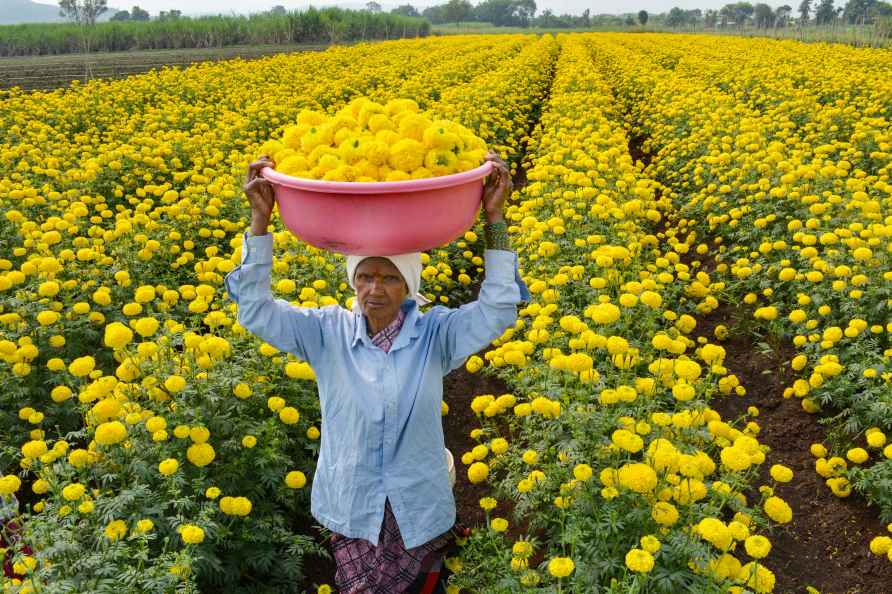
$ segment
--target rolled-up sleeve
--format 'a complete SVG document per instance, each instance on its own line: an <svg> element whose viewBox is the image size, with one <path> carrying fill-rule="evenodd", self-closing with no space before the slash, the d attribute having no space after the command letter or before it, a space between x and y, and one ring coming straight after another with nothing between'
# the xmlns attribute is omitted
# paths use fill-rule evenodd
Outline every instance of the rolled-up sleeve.
<svg viewBox="0 0 892 594"><path fill-rule="evenodd" d="M238 306L238 323L269 344L283 351L291 353L311 363L323 349L323 322L324 310L295 306L285 300L272 298L271 281L273 237L270 233L258 236L245 232L243 238L241 264L228 273L223 282L228 295Z"/></svg>
<svg viewBox="0 0 892 594"><path fill-rule="evenodd" d="M462 365L466 358L488 345L517 321L517 304L530 299L530 294L526 285L520 277L516 252L507 250L487 249L484 253L485 276L477 300L455 309L450 309L443 313L439 326L439 336L445 373Z"/></svg>

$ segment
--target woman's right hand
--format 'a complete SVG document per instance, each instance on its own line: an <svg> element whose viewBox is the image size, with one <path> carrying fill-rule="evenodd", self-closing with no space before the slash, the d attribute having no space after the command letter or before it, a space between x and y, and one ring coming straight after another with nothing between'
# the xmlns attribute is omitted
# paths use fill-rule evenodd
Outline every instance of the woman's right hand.
<svg viewBox="0 0 892 594"><path fill-rule="evenodd" d="M271 183L260 175L262 169L266 167L275 167L274 163L267 155L263 155L257 160L249 164L243 189L250 202L252 215L251 224L251 232L255 235L261 235L266 234L275 203L274 190Z"/></svg>

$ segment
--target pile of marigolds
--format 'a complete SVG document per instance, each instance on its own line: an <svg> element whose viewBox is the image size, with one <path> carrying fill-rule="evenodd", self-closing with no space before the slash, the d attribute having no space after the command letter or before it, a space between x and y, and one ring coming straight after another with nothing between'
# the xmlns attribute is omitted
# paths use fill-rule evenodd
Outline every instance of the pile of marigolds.
<svg viewBox="0 0 892 594"><path fill-rule="evenodd" d="M451 37L380 43L263 59L263 66L235 60L34 94L10 91L0 99L0 230L6 246L0 259L0 496L17 497L24 543L5 552L19 577L3 582L4 592L173 591L302 591L304 562L325 550L309 533L309 488L321 431L313 369L245 332L222 279L239 261L247 211L240 186L245 165L305 109L333 114L360 95L381 104L398 97L467 127L527 176L507 211L512 241L533 299L485 355L468 359L467 371L500 375L512 391L474 398L476 448L455 454L471 482L487 485L486 519L449 559L451 592L771 592L773 588L771 529L794 518L777 487L796 478L760 444L756 408L739 419L724 419L709 405L713 399L746 395L745 385L724 366L726 330L694 339L697 319L731 298L753 305L756 323L797 346L791 366L800 375L784 396L800 398L806 411L839 413L833 440L813 446L817 469L838 496L857 488L892 521L889 371L889 267L892 61L868 50L725 38L601 35ZM276 222L273 292L304 308L350 301L341 258L299 242ZM443 304L466 302L482 269L482 243L473 230L461 240L425 255L424 291ZM633 133L652 158L646 167L628 153ZM892 554L892 534L869 543L874 554ZM770 467L768 485L756 481L762 465ZM732 53L742 64L722 63Z"/></svg>

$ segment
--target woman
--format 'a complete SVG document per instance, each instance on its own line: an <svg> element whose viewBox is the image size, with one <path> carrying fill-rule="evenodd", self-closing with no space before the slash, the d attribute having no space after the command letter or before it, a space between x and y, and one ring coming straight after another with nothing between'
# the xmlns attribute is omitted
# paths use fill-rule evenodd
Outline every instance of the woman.
<svg viewBox="0 0 892 594"><path fill-rule="evenodd" d="M477 301L452 309L439 305L422 314L418 307L427 301L418 293L422 268L420 252L387 257L349 256L347 260L348 283L357 290L352 312L337 305L315 308L297 307L271 296L272 236L267 230L275 201L271 184L260 176L261 169L275 164L265 156L249 165L244 188L252 207L251 229L244 236L241 264L227 275L224 283L231 298L238 303L238 322L267 343L309 362L317 376L322 422L320 453L311 491L311 513L316 520L331 531L337 569L335 581L340 592L419 593L445 592L442 559L454 539L456 513L445 457L441 415L442 377L495 339L517 320L516 305L530 296L518 273L516 254L509 249L502 208L512 186L507 165L492 151L485 156L495 167L484 188L485 277Z"/></svg>

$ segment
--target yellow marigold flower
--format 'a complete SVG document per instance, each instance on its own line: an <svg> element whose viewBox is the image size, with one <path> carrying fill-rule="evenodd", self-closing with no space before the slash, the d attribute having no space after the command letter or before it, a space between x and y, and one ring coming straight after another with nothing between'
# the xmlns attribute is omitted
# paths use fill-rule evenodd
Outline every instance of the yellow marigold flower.
<svg viewBox="0 0 892 594"><path fill-rule="evenodd" d="M38 458L47 452L48 450L46 442L42 440L31 440L24 444L21 449L22 453L25 457L34 459Z"/></svg>
<svg viewBox="0 0 892 594"><path fill-rule="evenodd" d="M575 565L572 559L568 557L555 557L548 562L548 570L551 575L558 578L563 578L569 576L575 570Z"/></svg>
<svg viewBox="0 0 892 594"><path fill-rule="evenodd" d="M233 394L237 397L241 399L245 399L251 396L252 392L251 387L244 383L238 383L233 389Z"/></svg>
<svg viewBox="0 0 892 594"><path fill-rule="evenodd" d="M304 487L307 481L304 473L300 471L291 471L285 476L285 481L287 486L292 489L298 489Z"/></svg>
<svg viewBox="0 0 892 594"><path fill-rule="evenodd" d="M494 454L500 455L505 453L508 449L509 444L506 439L502 438L494 438L490 444L490 448Z"/></svg>
<svg viewBox="0 0 892 594"><path fill-rule="evenodd" d="M789 505L783 500L775 495L767 499L763 506L766 513L773 521L783 524L791 522L792 517L792 511Z"/></svg>
<svg viewBox="0 0 892 594"><path fill-rule="evenodd" d="M662 501L658 501L653 506L651 514L652 518L659 524L663 526L671 526L675 524L679 517L679 513L675 507L675 506L670 503Z"/></svg>
<svg viewBox="0 0 892 594"><path fill-rule="evenodd" d="M295 407L286 406L279 411L279 417L282 422L286 424L291 425L295 424L299 421L300 417L299 411Z"/></svg>
<svg viewBox="0 0 892 594"><path fill-rule="evenodd" d="M194 465L200 467L208 466L214 459L216 454L214 449L209 443L195 443L187 449L187 459Z"/></svg>
<svg viewBox="0 0 892 594"><path fill-rule="evenodd" d="M749 556L755 559L761 559L767 556L770 552L772 547L770 542L766 537L759 535L755 535L748 537L745 541L745 548Z"/></svg>
<svg viewBox="0 0 892 594"><path fill-rule="evenodd" d="M655 553L661 548L661 544L659 540L653 535L646 535L641 537L640 542L642 550L643 549L649 553Z"/></svg>
<svg viewBox="0 0 892 594"><path fill-rule="evenodd" d="M37 479L32 485L32 491L36 494L44 494L48 492L50 488L49 482L44 479Z"/></svg>
<svg viewBox="0 0 892 594"><path fill-rule="evenodd" d="M159 321L155 318L151 317L143 317L136 321L133 325L138 334L144 338L154 335L158 329L160 325Z"/></svg>
<svg viewBox="0 0 892 594"><path fill-rule="evenodd" d="M826 447L819 443L815 443L810 446L810 452L813 456L817 458L821 458L826 457L828 453Z"/></svg>
<svg viewBox="0 0 892 594"><path fill-rule="evenodd" d="M56 403L60 403L65 401L71 397L73 393L69 387L62 385L53 388L50 394L51 399Z"/></svg>
<svg viewBox="0 0 892 594"><path fill-rule="evenodd" d="M177 460L173 458L168 458L160 462L158 467L161 474L165 476L169 476L175 473L179 469L179 464Z"/></svg>
<svg viewBox="0 0 892 594"><path fill-rule="evenodd" d="M746 586L758 594L766 594L772 592L775 586L775 576L770 570L759 563L754 561L742 566L737 576L739 580L744 581Z"/></svg>
<svg viewBox="0 0 892 594"><path fill-rule="evenodd" d="M143 533L147 533L154 529L154 522L150 519L142 519L137 522L136 527L136 531Z"/></svg>
<svg viewBox="0 0 892 594"><path fill-rule="evenodd" d="M619 485L641 494L647 493L656 488L657 482L657 476L653 468L646 464L636 463L626 464L619 469L618 474Z"/></svg>
<svg viewBox="0 0 892 594"><path fill-rule="evenodd" d="M204 427L200 426L190 427L189 436L194 443L198 444L206 442L210 438L210 433L208 429Z"/></svg>
<svg viewBox="0 0 892 594"><path fill-rule="evenodd" d="M654 559L651 553L645 550L634 548L625 555L625 563L627 568L633 572L642 573L648 573L654 568Z"/></svg>
<svg viewBox="0 0 892 594"><path fill-rule="evenodd" d="M185 544L199 544L205 540L205 533L202 528L191 524L185 524L180 527L180 534Z"/></svg>
<svg viewBox="0 0 892 594"><path fill-rule="evenodd" d="M873 554L883 556L887 554L892 547L892 538L884 535L882 536L878 536L872 539L869 546L870 550Z"/></svg>
<svg viewBox="0 0 892 594"><path fill-rule="evenodd" d="M590 479L593 475L593 471L591 467L587 464L579 464L574 467L573 473L575 478L580 481L586 481Z"/></svg>
<svg viewBox="0 0 892 594"><path fill-rule="evenodd" d="M720 520L716 518L707 517L702 519L696 526L696 531L703 539L708 541L721 551L727 551L733 541L731 530Z"/></svg>
<svg viewBox="0 0 892 594"><path fill-rule="evenodd" d="M185 388L187 384L186 379L178 375L172 375L164 380L164 386L166 390L172 393L177 393L182 392Z"/></svg>
<svg viewBox="0 0 892 594"><path fill-rule="evenodd" d="M865 449L858 447L847 450L846 455L847 459L852 462L857 464L861 464L865 462L869 459L869 455Z"/></svg>
<svg viewBox="0 0 892 594"><path fill-rule="evenodd" d="M468 469L468 477L471 482L476 484L482 482L487 478L489 472L489 468L484 462L474 462Z"/></svg>
<svg viewBox="0 0 892 594"><path fill-rule="evenodd" d="M522 459L526 464L531 465L536 463L539 458L539 454L534 450L526 450L522 455Z"/></svg>
<svg viewBox="0 0 892 594"><path fill-rule="evenodd" d="M68 366L68 371L73 375L77 377L84 377L91 373L95 367L95 359L91 356L85 356L74 359Z"/></svg>
<svg viewBox="0 0 892 594"><path fill-rule="evenodd" d="M866 438L869 446L873 448L879 448L883 447L886 443L886 436L882 431L877 430L877 431L868 433Z"/></svg>
<svg viewBox="0 0 892 594"><path fill-rule="evenodd" d="M102 445L112 445L122 442L127 436L127 431L125 426L119 421L109 421L101 424L96 428L95 435L96 442Z"/></svg>
<svg viewBox="0 0 892 594"><path fill-rule="evenodd" d="M104 535L111 541L115 541L124 537L127 532L127 524L122 520L112 520L104 529Z"/></svg>
<svg viewBox="0 0 892 594"><path fill-rule="evenodd" d="M288 377L293 379L310 380L315 380L315 375L310 365L305 362L288 362L285 367L285 372Z"/></svg>
<svg viewBox="0 0 892 594"><path fill-rule="evenodd" d="M497 517L491 520L490 525L493 530L497 532L503 532L507 529L508 525L508 521L506 519Z"/></svg>
<svg viewBox="0 0 892 594"><path fill-rule="evenodd" d="M497 506L497 500L491 497L484 497L479 500L479 504L482 509L486 511L490 511Z"/></svg>
<svg viewBox="0 0 892 594"><path fill-rule="evenodd" d="M62 493L63 498L69 501L76 501L82 497L86 491L85 486L79 483L72 483L63 488Z"/></svg>
<svg viewBox="0 0 892 594"><path fill-rule="evenodd" d="M791 481L793 477L793 471L789 468L785 466L776 464L771 467L770 472L771 475L774 480L781 483L787 483Z"/></svg>

